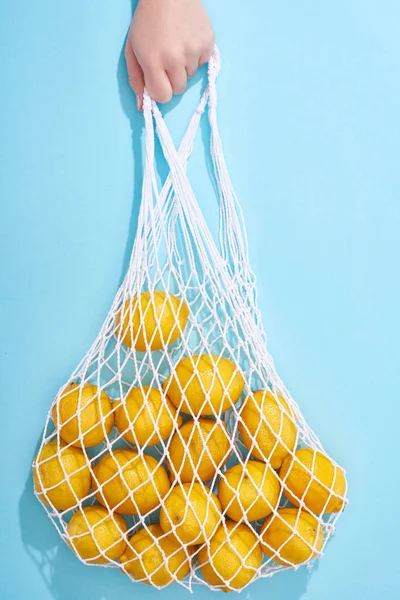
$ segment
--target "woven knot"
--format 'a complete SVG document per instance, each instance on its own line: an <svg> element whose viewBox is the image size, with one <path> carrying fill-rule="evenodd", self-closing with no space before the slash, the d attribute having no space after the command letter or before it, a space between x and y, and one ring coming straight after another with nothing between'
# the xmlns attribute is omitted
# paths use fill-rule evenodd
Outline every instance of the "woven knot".
<svg viewBox="0 0 400 600"><path fill-rule="evenodd" d="M333 535L335 532L335 526L332 524L327 524L326 526L326 530L328 533Z"/></svg>

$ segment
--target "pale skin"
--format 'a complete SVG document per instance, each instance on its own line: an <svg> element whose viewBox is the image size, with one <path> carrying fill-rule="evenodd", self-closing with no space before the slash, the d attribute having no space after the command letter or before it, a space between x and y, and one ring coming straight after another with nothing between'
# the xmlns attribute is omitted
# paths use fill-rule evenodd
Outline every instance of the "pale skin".
<svg viewBox="0 0 400 600"><path fill-rule="evenodd" d="M138 109L142 108L144 87L155 101L162 103L168 102L173 95L184 93L188 80L195 74L198 68L210 59L214 45L214 34L211 22L201 0L139 0L128 34L125 53L130 85L136 94Z"/></svg>

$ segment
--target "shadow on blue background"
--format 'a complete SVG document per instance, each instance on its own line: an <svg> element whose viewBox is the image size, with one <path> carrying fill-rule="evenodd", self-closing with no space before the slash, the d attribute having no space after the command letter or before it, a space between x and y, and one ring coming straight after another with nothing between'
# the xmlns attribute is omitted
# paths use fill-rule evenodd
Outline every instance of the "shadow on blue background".
<svg viewBox="0 0 400 600"><path fill-rule="evenodd" d="M30 472L19 505L19 513L22 541L28 555L39 571L54 600L115 600L117 595L121 598L141 597L144 593L148 599L162 597L158 591L142 584L134 584L116 568L89 567L80 562L61 539L49 520L45 511L33 494L32 487L32 477ZM283 572L270 579L257 581L241 593L240 597L249 600L264 592L270 599L300 600L307 588L309 579L319 566L316 560L310 570L304 567L295 572ZM189 598L189 591L176 584L168 588L175 598L183 600ZM205 588L195 586L193 595L199 598L210 598L210 592Z"/></svg>

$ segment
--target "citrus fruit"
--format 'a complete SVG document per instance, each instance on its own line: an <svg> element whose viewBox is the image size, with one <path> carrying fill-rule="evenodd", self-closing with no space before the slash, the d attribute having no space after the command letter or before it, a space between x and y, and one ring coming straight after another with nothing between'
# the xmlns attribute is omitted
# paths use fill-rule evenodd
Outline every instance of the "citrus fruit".
<svg viewBox="0 0 400 600"><path fill-rule="evenodd" d="M91 384L78 385L72 382L57 401L52 410L52 417L55 425L59 430L60 436L68 443L78 447L82 446L89 447L100 444L109 435L114 423L114 416L110 399L107 394L96 386Z"/></svg>
<svg viewBox="0 0 400 600"><path fill-rule="evenodd" d="M112 509L119 513L134 515L140 514L144 515L156 507L160 505L161 500L166 494L170 488L170 482L166 471L162 465L158 463L156 459L147 455L139 455L136 451L125 449L118 449L104 456L94 468L93 489L96 489L96 497L101 504ZM97 481L100 487L95 486Z"/></svg>
<svg viewBox="0 0 400 600"><path fill-rule="evenodd" d="M178 362L173 373L163 382L163 389L177 409L192 416L207 415L217 416L235 405L244 389L244 378L234 363L228 359L217 355L195 355L184 358Z"/></svg>
<svg viewBox="0 0 400 600"><path fill-rule="evenodd" d="M175 407L158 389L145 386L141 388L135 388L130 391L124 400L120 404L116 411L115 419L117 428L124 438L129 442L143 446L156 444L169 438L174 428L178 428L182 423L182 417L178 414Z"/></svg>
<svg viewBox="0 0 400 600"><path fill-rule="evenodd" d="M219 527L209 543L201 548L198 555L198 561L204 580L212 586L220 586L223 591L239 590L246 586L254 577L262 562L262 551L256 535L248 526L231 521L227 521Z"/></svg>
<svg viewBox="0 0 400 600"><path fill-rule="evenodd" d="M127 346L132 347L144 353L148 348L153 351L158 350L175 342L181 335L186 326L189 313L188 305L178 297L160 290L152 292L145 292L126 301L117 316L117 334Z"/></svg>
<svg viewBox="0 0 400 600"><path fill-rule="evenodd" d="M284 494L296 506L300 506L301 499L308 509L315 514L335 512L339 512L344 506L347 485L344 472L339 466L335 466L331 459L322 453L311 448L302 448L295 451L294 456L289 455L283 460L279 475L285 485Z"/></svg>
<svg viewBox="0 0 400 600"><path fill-rule="evenodd" d="M71 446L67 447L61 439L59 445L56 439L44 445L35 458L33 470L34 484L35 490L41 500L57 510L63 511L73 507L89 494L91 485L91 476L88 462L82 450Z"/></svg>
<svg viewBox="0 0 400 600"><path fill-rule="evenodd" d="M262 548L265 554L277 562L289 566L300 564L314 559L318 553L322 551L323 543L323 533L322 528L316 517L304 511L299 510L296 508L282 508L277 511L277 515L270 515L265 522L260 534L262 538Z"/></svg>
<svg viewBox="0 0 400 600"><path fill-rule="evenodd" d="M249 459L244 465L238 464L227 470L220 478L218 492L218 496L225 514L235 521L241 521L244 517L249 521L258 520L268 516L278 504L280 495L280 484L276 474L269 465Z"/></svg>
<svg viewBox="0 0 400 600"><path fill-rule="evenodd" d="M171 534L166 535L158 523L140 530L131 537L125 552L120 558L122 569L135 579L150 585L161 587L183 578L189 573L191 564L189 554L179 543L177 539Z"/></svg>
<svg viewBox="0 0 400 600"><path fill-rule="evenodd" d="M210 419L201 418L184 423L171 439L169 446L168 461L171 477L183 482L189 482L195 479L206 481L212 477L227 461L231 452L231 445L226 427L223 423L218 423Z"/></svg>
<svg viewBox="0 0 400 600"><path fill-rule="evenodd" d="M123 553L126 547L126 543L124 536L128 529L126 522L121 515L115 514L110 514L108 510L101 506L90 506L83 508L74 514L67 526L68 542L76 553L81 559L90 561L93 564L103 564L116 559Z"/></svg>
<svg viewBox="0 0 400 600"><path fill-rule="evenodd" d="M165 499L160 514L160 525L165 533L173 533L182 544L192 545L203 543L213 535L221 520L221 505L217 497L205 486L201 483L186 483L176 485L171 491Z"/></svg>
<svg viewBox="0 0 400 600"><path fill-rule="evenodd" d="M240 408L240 416L239 429L244 444L250 451L252 455L270 464L275 469L279 468L284 457L288 455L295 448L297 439L297 429L291 409L284 398L279 394L275 397L270 390L259 390L246 398Z"/></svg>

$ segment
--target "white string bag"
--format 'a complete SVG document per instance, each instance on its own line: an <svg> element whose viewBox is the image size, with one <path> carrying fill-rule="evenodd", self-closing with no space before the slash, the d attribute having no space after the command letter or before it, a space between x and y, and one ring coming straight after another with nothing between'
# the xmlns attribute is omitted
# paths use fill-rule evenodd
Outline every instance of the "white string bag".
<svg viewBox="0 0 400 600"><path fill-rule="evenodd" d="M145 163L142 200L137 233L128 272L94 344L58 394L48 415L41 445L33 466L35 492L60 534L85 564L119 568L131 578L161 588L175 581L191 590L196 582L214 589L241 590L257 577L269 577L279 571L305 564L320 556L347 501L345 471L329 458L276 372L266 346L266 339L257 305L255 279L248 262L247 241L241 211L227 171L217 124L216 78L219 70L219 55L216 49L209 65L209 81L177 153L157 105L144 93ZM199 123L207 105L211 132L211 153L220 200L220 251L214 241L187 178L186 169ZM161 191L157 187L154 159L154 123L170 172Z"/></svg>

